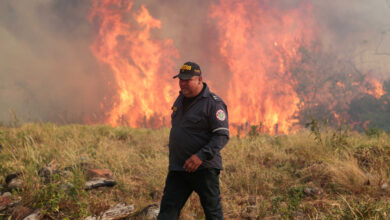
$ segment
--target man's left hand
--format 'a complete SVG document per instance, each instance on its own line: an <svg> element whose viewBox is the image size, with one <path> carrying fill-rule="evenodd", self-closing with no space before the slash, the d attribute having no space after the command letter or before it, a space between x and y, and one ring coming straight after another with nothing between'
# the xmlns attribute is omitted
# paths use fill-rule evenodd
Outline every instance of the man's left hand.
<svg viewBox="0 0 390 220"><path fill-rule="evenodd" d="M186 170L184 171L191 172L195 172L202 163L202 159L201 161L200 158L195 154L190 157L190 158L186 160L183 167Z"/></svg>

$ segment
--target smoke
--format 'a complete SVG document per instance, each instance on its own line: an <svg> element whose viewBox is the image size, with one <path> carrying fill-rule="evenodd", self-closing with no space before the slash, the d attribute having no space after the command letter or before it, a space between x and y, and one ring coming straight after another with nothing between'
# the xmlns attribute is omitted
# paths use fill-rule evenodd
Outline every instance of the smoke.
<svg viewBox="0 0 390 220"><path fill-rule="evenodd" d="M313 1L317 24L322 31L319 36L321 41L330 49L336 51L341 56L346 57L355 63L362 72L370 72L375 76L385 80L390 77L390 19L390 2L387 0L376 0L368 2L363 0L324 1L317 0Z"/></svg>
<svg viewBox="0 0 390 220"><path fill-rule="evenodd" d="M109 96L110 90L105 82L110 80L110 75L102 75L102 70L89 50L89 45L92 40L90 25L87 19L89 4L85 1L54 1L42 0L20 1L6 0L0 2L0 121L5 122L10 120L10 111L14 111L17 117L24 121L51 121L65 123L82 122L86 116L101 115L99 105L105 96Z"/></svg>
<svg viewBox="0 0 390 220"><path fill-rule="evenodd" d="M9 110L13 110L24 121L50 121L68 123L75 122L96 121L104 115L101 104L110 105L115 88L110 69L97 61L90 51L90 46L95 36L92 24L87 20L92 1L62 0L2 0L0 4L0 122L6 122L11 119ZM337 51L338 55L353 62L363 72L367 72L382 79L388 79L390 75L390 6L389 0L358 0L328 1L314 0L306 2L312 2L318 32L318 39L328 50ZM134 1L134 11L144 4L154 18L161 20L163 28L153 31L154 38L173 39L173 43L180 53L180 58L175 61L178 69L181 64L189 60L199 62L206 81L224 98L231 75L226 64L222 60L218 45L218 34L213 19L209 17L210 4L219 2L218 0L206 1L170 0L161 1L154 0ZM280 1L273 3L258 0L269 7L292 8L306 0Z"/></svg>

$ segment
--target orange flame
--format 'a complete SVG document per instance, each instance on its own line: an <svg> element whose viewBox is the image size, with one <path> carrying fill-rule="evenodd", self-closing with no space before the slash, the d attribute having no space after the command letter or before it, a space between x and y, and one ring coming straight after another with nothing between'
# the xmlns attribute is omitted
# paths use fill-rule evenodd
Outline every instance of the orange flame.
<svg viewBox="0 0 390 220"><path fill-rule="evenodd" d="M375 78L371 78L369 81L370 85L371 83L372 88L367 90L367 92L368 94L373 96L377 99L378 99L384 95L385 93L383 89L383 85L376 79Z"/></svg>
<svg viewBox="0 0 390 220"><path fill-rule="evenodd" d="M228 0L220 0L219 4L212 5L210 16L216 20L219 33L220 51L232 74L229 86L227 101L230 109L230 123L238 126L246 123L259 124L267 130L272 131L274 127L278 127L279 132L288 133L295 121L294 116L298 110L299 98L295 91L296 82L292 78L289 69L290 60L297 57L297 50L303 44L305 40L310 41L313 35L312 30L313 26L311 22L311 5L304 2L299 8L282 11L274 10L270 7L262 7L272 2L266 1L248 0L244 1Z"/></svg>
<svg viewBox="0 0 390 220"><path fill-rule="evenodd" d="M307 62L304 48L309 48L315 37L316 29L314 23L313 7L308 0L304 0L290 5L268 0L221 0L211 4L209 15L218 33L217 43L222 60L229 70L222 74L217 75L227 79L226 91L217 91L218 94L224 95L228 105L231 126L233 133L244 125L258 125L261 132L274 133L288 133L295 130L299 114L326 103L337 121L347 117L340 111L348 108L348 103L354 98L353 91L358 94L370 94L378 99L385 94L382 84L375 79L366 78L365 82L355 79L349 74L349 81L342 78L338 81L327 84L321 90L314 92L316 84L306 90L302 90L301 76L307 68L313 68L312 75L308 76L314 78L318 76L315 62ZM91 50L98 60L108 65L113 71L117 93L113 100L113 105L107 112L104 122L113 125L128 125L134 127L157 127L169 125L170 107L176 97L178 88L171 77L177 72L174 61L179 57L179 52L173 45L173 40L156 38L151 32L156 33L162 28L162 22L151 15L145 6L133 12L133 0L94 0L89 17L91 23L97 27L97 37L91 46ZM337 102L338 97L331 93L330 86L335 90L342 90L344 101ZM307 65L302 71L296 65ZM209 82L211 86L218 82ZM313 99L325 102L313 102ZM110 99L104 96L104 100Z"/></svg>
<svg viewBox="0 0 390 220"><path fill-rule="evenodd" d="M98 29L97 38L91 46L92 53L101 61L109 65L113 72L118 89L117 97L112 108L108 113L107 118L105 122L115 126L124 124L135 127L143 126L156 127L167 125L169 121L167 117L171 111L168 107L173 103L176 90L176 88L172 85L173 81L171 77L175 72L173 59L179 57L178 52L173 45L173 41L169 39L163 40L153 39L150 33L151 29L160 29L162 25L161 21L152 17L144 5L136 14L131 12L133 4L129 1L111 0L98 0L93 2L92 9L89 16L90 22L97 25Z"/></svg>

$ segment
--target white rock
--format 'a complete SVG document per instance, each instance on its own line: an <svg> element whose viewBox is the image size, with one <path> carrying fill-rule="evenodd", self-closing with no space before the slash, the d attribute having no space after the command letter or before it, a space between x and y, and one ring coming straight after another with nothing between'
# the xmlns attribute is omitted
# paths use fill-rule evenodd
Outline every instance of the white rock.
<svg viewBox="0 0 390 220"><path fill-rule="evenodd" d="M120 203L112 207L103 213L103 215L99 216L90 216L85 219L86 220L116 220L128 217L129 216L134 212L134 205L131 205L127 206L123 203Z"/></svg>
<svg viewBox="0 0 390 220"><path fill-rule="evenodd" d="M23 219L24 220L39 220L40 218L40 211L42 210L38 209L36 210L31 214Z"/></svg>
<svg viewBox="0 0 390 220"><path fill-rule="evenodd" d="M304 191L305 194L310 196L317 195L321 194L321 190L319 188L315 187L305 187L303 191Z"/></svg>
<svg viewBox="0 0 390 220"><path fill-rule="evenodd" d="M104 213L102 217L102 220L115 220L127 217L134 212L134 205L131 205L127 206L123 203L119 203L111 208L105 212Z"/></svg>
<svg viewBox="0 0 390 220"><path fill-rule="evenodd" d="M7 197L11 197L13 195L9 192L5 192L2 196Z"/></svg>
<svg viewBox="0 0 390 220"><path fill-rule="evenodd" d="M142 219L147 219L149 220L156 219L158 215L160 210L160 206L157 204L152 204L150 205L149 205L142 210L138 216L139 217Z"/></svg>
<svg viewBox="0 0 390 220"><path fill-rule="evenodd" d="M96 188L105 186L110 187L116 185L116 181L111 179L102 178L99 178L86 182L85 187L86 190L90 190Z"/></svg>
<svg viewBox="0 0 390 220"><path fill-rule="evenodd" d="M383 185L382 183L381 189L384 190L388 190L389 188L389 184L388 183L384 183Z"/></svg>

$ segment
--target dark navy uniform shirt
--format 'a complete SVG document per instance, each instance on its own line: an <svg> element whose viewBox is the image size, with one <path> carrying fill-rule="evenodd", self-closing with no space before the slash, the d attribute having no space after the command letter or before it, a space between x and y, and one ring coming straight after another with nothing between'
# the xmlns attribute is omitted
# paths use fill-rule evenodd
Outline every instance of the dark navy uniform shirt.
<svg viewBox="0 0 390 220"><path fill-rule="evenodd" d="M222 169L222 159L219 151L225 146L229 138L228 115L227 108L223 100L210 91L206 83L203 83L204 87L201 93L183 110L183 101L185 97L180 93L172 108L172 126L169 139L169 170L184 171L183 165L188 158L195 154L203 161L199 169L206 168L213 168Z"/></svg>

